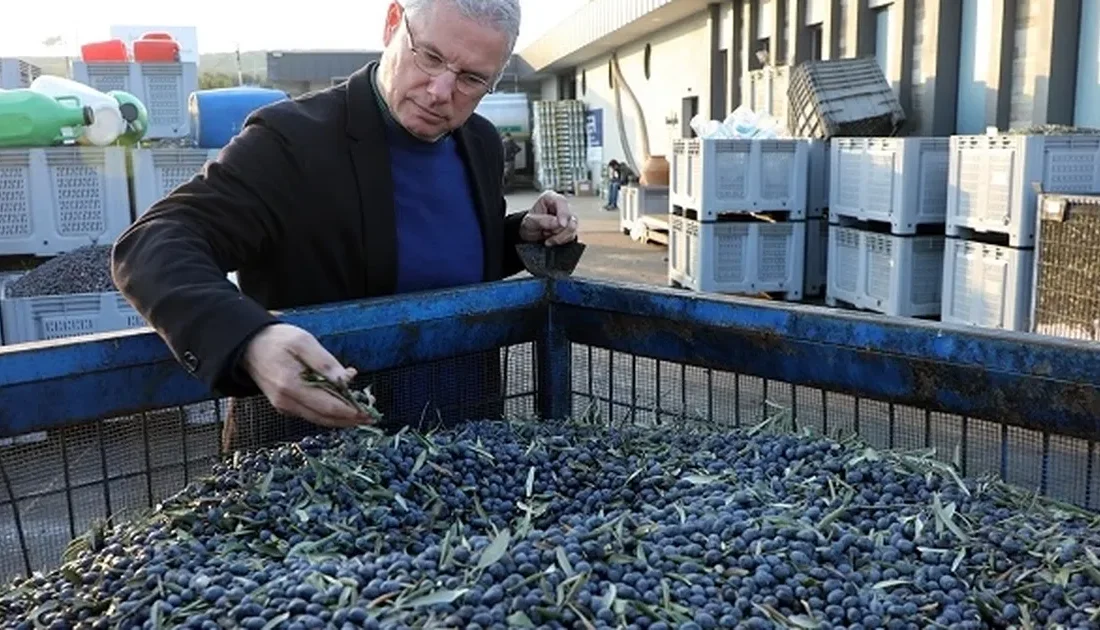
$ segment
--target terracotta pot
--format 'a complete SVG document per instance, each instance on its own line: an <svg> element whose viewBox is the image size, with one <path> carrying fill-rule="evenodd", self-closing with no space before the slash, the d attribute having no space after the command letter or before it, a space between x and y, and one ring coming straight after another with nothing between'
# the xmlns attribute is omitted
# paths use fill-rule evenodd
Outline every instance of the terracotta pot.
<svg viewBox="0 0 1100 630"><path fill-rule="evenodd" d="M669 183L669 176L670 166L668 160L662 155L651 155L645 162L642 167L642 172L640 178L640 184L647 186L667 186Z"/></svg>

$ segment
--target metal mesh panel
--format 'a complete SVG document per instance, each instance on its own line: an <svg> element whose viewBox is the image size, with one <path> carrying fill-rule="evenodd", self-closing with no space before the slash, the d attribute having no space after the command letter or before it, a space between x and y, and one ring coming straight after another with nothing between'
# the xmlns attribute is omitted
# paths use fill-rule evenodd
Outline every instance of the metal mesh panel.
<svg viewBox="0 0 1100 630"><path fill-rule="evenodd" d="M279 416L262 398L211 401L74 426L13 440L0 448L0 581L56 567L68 542L111 514L119 521L151 507L182 489L186 484L209 473L211 466L224 455L223 430L229 417L236 428L231 448L249 450L317 432L315 425ZM484 417L487 410L510 417L531 417L535 414L536 374L533 344L523 344L476 356L454 358L362 376L360 385L372 384L385 414L389 408L381 401L393 398L394 387L411 390L410 379L423 398L415 406L427 419ZM484 358L500 363L490 372L501 386L478 387L478 372L458 369ZM416 422L417 418L403 417L394 419ZM436 405L433 400L447 399L448 403Z"/></svg>
<svg viewBox="0 0 1100 630"><path fill-rule="evenodd" d="M1100 456L1095 442L1023 429L991 421L956 416L749 376L644 358L587 346L573 347L573 391L575 412L613 420L675 426L676 420L701 420L727 427L750 427L771 418L791 430L808 430L837 439L855 436L873 448L909 451L931 449L940 460L955 465L964 476L990 475L1022 488L1091 509L1100 509Z"/></svg>
<svg viewBox="0 0 1100 630"><path fill-rule="evenodd" d="M1043 216L1036 256L1036 274L1035 331L1044 334L1080 339L1097 340L1100 336L1100 207L1093 196L1090 203L1069 203L1065 220L1050 220Z"/></svg>

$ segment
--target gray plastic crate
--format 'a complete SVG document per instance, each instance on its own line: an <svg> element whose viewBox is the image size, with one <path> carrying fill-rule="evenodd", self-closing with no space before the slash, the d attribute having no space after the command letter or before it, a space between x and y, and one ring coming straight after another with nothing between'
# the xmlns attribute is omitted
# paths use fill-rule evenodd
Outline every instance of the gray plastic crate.
<svg viewBox="0 0 1100 630"><path fill-rule="evenodd" d="M828 139L833 137L854 136L893 136L905 121L905 113L874 56L856 58L810 61L798 64L791 73L788 90L787 127L793 137Z"/></svg>
<svg viewBox="0 0 1100 630"><path fill-rule="evenodd" d="M1044 135L953 136L950 140L950 160L946 225L946 233L951 237L967 238L971 232L1007 235L1010 247L1027 248L1035 246L1037 195L1034 185L1039 184L1043 192L1060 193L1091 193L1100 191L1100 135L1069 134L1065 135Z"/></svg>
<svg viewBox="0 0 1100 630"><path fill-rule="evenodd" d="M1030 327L1034 261L1034 250L1013 248L952 238L948 238L944 255L942 321L946 322L1026 332Z"/></svg>
<svg viewBox="0 0 1100 630"><path fill-rule="evenodd" d="M147 326L144 320L119 292L90 293L12 298L3 297L6 289L0 291L0 321L2 325L2 338L5 345L57 339Z"/></svg>
<svg viewBox="0 0 1100 630"><path fill-rule="evenodd" d="M151 205L164 197L178 186L188 181L203 169L206 162L217 157L219 149L164 148L138 149L132 152L134 199L134 208L135 216L140 216L146 212Z"/></svg>
<svg viewBox="0 0 1100 630"><path fill-rule="evenodd" d="M125 150L118 147L99 148L87 147L55 147L48 148L0 150L0 255L54 255L92 244L106 244L117 238L129 226L131 215Z"/></svg>
<svg viewBox="0 0 1100 630"><path fill-rule="evenodd" d="M680 216L669 216L669 279L671 283L697 291L736 294L784 293L787 300L801 300L804 286L806 243L806 221L773 223L765 222L727 222L703 223Z"/></svg>
<svg viewBox="0 0 1100 630"><path fill-rule="evenodd" d="M0 58L0 89L8 90L28 87L41 73L40 68L17 58Z"/></svg>
<svg viewBox="0 0 1100 630"><path fill-rule="evenodd" d="M618 202L620 213L620 229L625 234L629 234L637 221L643 216L660 215L667 215L669 211L669 186L651 186L629 185L620 188Z"/></svg>
<svg viewBox="0 0 1100 630"><path fill-rule="evenodd" d="M697 138L674 140L670 171L670 205L695 210L702 221L713 221L723 214L737 214L770 211L789 211L788 219L799 220L806 218L808 187L810 146L806 141L794 139L765 140Z"/></svg>
<svg viewBox="0 0 1100 630"><path fill-rule="evenodd" d="M940 314L944 248L944 237L939 235L927 236L899 236L830 225L828 231L829 243L826 303L833 307L843 302L855 307L892 316L913 317L928 317Z"/></svg>
<svg viewBox="0 0 1100 630"><path fill-rule="evenodd" d="M915 234L919 225L944 224L946 215L949 145L948 138L910 137L906 138L834 138L831 142L829 214L833 220L843 217L888 223L893 234Z"/></svg>
<svg viewBox="0 0 1100 630"><path fill-rule="evenodd" d="M176 139L186 137L190 134L190 117L188 111L188 98L199 88L197 63L95 63L73 62L73 79L102 91L119 90L131 93L145 104L149 118L149 127L146 139Z"/></svg>

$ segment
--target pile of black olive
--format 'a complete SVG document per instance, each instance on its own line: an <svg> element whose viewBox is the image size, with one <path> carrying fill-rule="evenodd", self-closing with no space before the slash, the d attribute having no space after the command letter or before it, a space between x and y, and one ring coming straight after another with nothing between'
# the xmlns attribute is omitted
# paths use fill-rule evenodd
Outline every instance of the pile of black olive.
<svg viewBox="0 0 1100 630"><path fill-rule="evenodd" d="M663 629L760 628L950 628L1049 627L1100 628L1100 528L1094 515L1051 504L999 484L958 478L947 467L919 457L854 449L829 440L761 432L612 428L578 424L475 422L427 437L410 433L383 435L364 429L336 432L232 458L140 520L89 533L71 546L71 557L59 569L16 582L0 593L4 628L241 628L259 630L319 628L596 628Z"/></svg>

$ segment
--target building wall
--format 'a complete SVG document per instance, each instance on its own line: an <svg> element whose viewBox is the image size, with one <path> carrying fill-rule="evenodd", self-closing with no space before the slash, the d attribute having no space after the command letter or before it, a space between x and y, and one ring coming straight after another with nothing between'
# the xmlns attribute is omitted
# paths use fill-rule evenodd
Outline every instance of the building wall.
<svg viewBox="0 0 1100 630"><path fill-rule="evenodd" d="M1100 0L1082 0L1081 21L1081 32L1079 38L1079 55L1076 82L1074 124L1085 127L1100 128L1100 85Z"/></svg>
<svg viewBox="0 0 1100 630"><path fill-rule="evenodd" d="M715 4L715 14L705 11L664 30L620 48L622 70L644 104L653 153L667 152L670 138L680 136L680 125L667 125L665 119L681 118L681 98L697 95L700 112L711 115L710 91L725 90L724 111L729 112L742 103L762 107L757 50L769 49L771 63L782 68L812 58L876 56L909 119L903 134L944 136L959 132L980 133L989 125L1002 129L1051 123L1100 125L1100 0L726 0ZM604 160L621 155L605 55L577 66L577 95L604 112ZM641 155L633 105L624 104L628 139L635 156ZM771 94L772 114L784 117L785 86L777 83ZM541 92L543 98L561 97L560 85L546 81ZM651 44L651 77L643 76L645 43ZM725 81L716 81L710 72L712 65L726 68ZM715 20L719 24L713 41L710 26Z"/></svg>
<svg viewBox="0 0 1100 630"><path fill-rule="evenodd" d="M1033 21L1033 11L1037 12L1039 8L1033 0L1017 0L1016 13L1014 48L1012 56L1011 123L1012 127L1030 125L1033 117L1034 85L1029 85L1029 64L1028 51L1034 48L1035 29L1031 28Z"/></svg>
<svg viewBox="0 0 1100 630"><path fill-rule="evenodd" d="M709 115L710 83L710 68L706 51L710 50L710 30L707 14L701 13L620 49L618 53L619 65L625 81L640 102L647 126L651 153L655 155L668 155L671 150L671 140L681 135L683 98L696 98L699 112ZM610 55L603 55L577 67L577 97L586 102L589 108L603 110L603 143L601 160L604 164L611 159L624 160L626 153L622 145L615 105L615 95L611 85L609 71ZM621 99L626 140L633 158L640 162L643 156L638 114L626 90L622 90ZM648 78L645 65L647 43L650 49Z"/></svg>
<svg viewBox="0 0 1100 630"><path fill-rule="evenodd" d="M540 98L543 100L555 100L559 99L558 81L557 77L549 77L543 79L540 83Z"/></svg>

